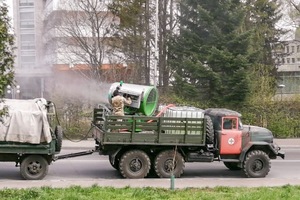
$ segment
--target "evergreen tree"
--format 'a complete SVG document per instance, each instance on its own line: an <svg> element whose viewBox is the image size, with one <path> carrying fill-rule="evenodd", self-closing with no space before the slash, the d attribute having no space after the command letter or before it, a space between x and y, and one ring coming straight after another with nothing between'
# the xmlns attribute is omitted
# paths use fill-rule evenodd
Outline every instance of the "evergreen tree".
<svg viewBox="0 0 300 200"><path fill-rule="evenodd" d="M282 16L280 9L280 4L278 0L247 0L245 5L247 10L247 16L245 19L245 30L252 30L251 44L249 50L250 59L252 66L249 70L249 76L251 80L251 92L249 98L249 102L258 104L262 105L262 101L269 101L274 95L276 89L277 83L277 67L275 61L276 57L281 55L276 55L275 47L280 43L280 36L284 34L284 30L275 26Z"/></svg>
<svg viewBox="0 0 300 200"><path fill-rule="evenodd" d="M180 27L178 36L174 37L174 45L171 46L172 58L171 62L175 73L174 74L175 79L173 83L176 93L181 96L199 101L211 102L220 105L236 104L244 101L249 91L249 80L247 76L248 69L251 65L248 58L248 50L251 33L250 31L242 31L241 27L244 21L245 15L245 11L242 3L238 0L218 0L214 1L208 0L183 0L180 5Z"/></svg>
<svg viewBox="0 0 300 200"><path fill-rule="evenodd" d="M13 35L9 33L10 24L10 20L8 16L8 10L6 5L2 3L2 5L0 2L0 94L2 98L5 94L7 85L12 85L14 76L13 69L14 59L13 52L13 48L14 40Z"/></svg>

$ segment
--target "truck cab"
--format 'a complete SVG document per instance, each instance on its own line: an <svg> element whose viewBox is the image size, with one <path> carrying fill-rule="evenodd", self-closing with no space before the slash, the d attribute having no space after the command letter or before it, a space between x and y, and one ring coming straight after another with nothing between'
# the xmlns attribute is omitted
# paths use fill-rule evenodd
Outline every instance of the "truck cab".
<svg viewBox="0 0 300 200"><path fill-rule="evenodd" d="M273 135L271 131L265 128L256 126L243 125L241 119L241 113L227 109L213 108L205 110L205 114L211 117L213 122L215 137L215 150L219 156L220 160L224 162L225 166L232 170L244 169L247 176L254 176L255 174L259 177L267 174L269 170L269 159L274 159L278 156L284 159L284 153L280 151L280 149L273 141ZM258 158L256 162L257 166L247 166L246 160L255 159ZM261 169L257 169L260 165ZM251 171L250 168L255 169Z"/></svg>

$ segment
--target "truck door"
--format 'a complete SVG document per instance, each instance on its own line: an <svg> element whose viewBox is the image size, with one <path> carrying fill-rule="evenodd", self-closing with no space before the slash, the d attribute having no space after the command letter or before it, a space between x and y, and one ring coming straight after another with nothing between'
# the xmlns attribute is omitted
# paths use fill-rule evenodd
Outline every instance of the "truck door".
<svg viewBox="0 0 300 200"><path fill-rule="evenodd" d="M242 130L239 130L239 118L237 117L231 117L227 116L222 118L222 126L221 135L220 150L220 154L239 154L241 153L242 145Z"/></svg>

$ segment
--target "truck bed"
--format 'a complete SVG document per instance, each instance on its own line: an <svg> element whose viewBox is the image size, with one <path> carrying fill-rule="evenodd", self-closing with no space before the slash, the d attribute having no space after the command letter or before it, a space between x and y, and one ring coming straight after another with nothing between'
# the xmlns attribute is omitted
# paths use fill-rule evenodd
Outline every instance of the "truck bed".
<svg viewBox="0 0 300 200"><path fill-rule="evenodd" d="M55 142L54 140L49 143L43 142L45 143L35 144L26 143L10 142L0 142L0 154L6 154L4 153L15 154L44 154L48 155L56 153L55 152Z"/></svg>
<svg viewBox="0 0 300 200"><path fill-rule="evenodd" d="M191 118L157 117L135 116L120 116L106 115L102 109L94 109L94 116L93 125L97 128L94 134L96 141L104 145L107 144L121 144L125 145L130 144L165 145L172 145L176 144L194 146L205 145L205 120L202 118Z"/></svg>

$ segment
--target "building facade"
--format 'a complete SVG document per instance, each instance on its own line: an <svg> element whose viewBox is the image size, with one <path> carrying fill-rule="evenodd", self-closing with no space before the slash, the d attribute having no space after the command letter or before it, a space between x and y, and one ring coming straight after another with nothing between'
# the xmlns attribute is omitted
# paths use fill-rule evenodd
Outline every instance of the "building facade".
<svg viewBox="0 0 300 200"><path fill-rule="evenodd" d="M282 96L287 97L292 96L298 94L300 94L300 40L295 40L285 41L281 49L283 55L281 59L282 60L278 60L280 64L278 67L278 76L279 74L278 89L277 94L282 97Z"/></svg>
<svg viewBox="0 0 300 200"><path fill-rule="evenodd" d="M41 0L37 1L33 0L13 0L13 25L16 41L16 47L15 72L16 86L12 87L18 87L20 93L17 95L13 95L24 99L40 97L48 98L50 90L48 86L52 75L51 68L45 64L44 60L43 43L43 22L42 18L45 1ZM17 91L11 90L15 93Z"/></svg>
<svg viewBox="0 0 300 200"><path fill-rule="evenodd" d="M102 52L104 52L101 58L101 63L94 67L104 69L106 78L111 81L118 80L124 80L129 69L126 65L122 65L122 61L116 59L123 57L122 55L112 56L105 55L106 50L111 52L107 45L113 36L111 33L104 35L103 31L112 24L118 24L119 20L109 13L105 4L109 2L108 0L98 1L97 7L102 10L97 10L97 16L100 15L99 19L103 19L103 26L97 29L102 35L95 37L90 27L86 26L84 22L84 11L77 8L68 6L76 5L76 1L64 0L13 0L13 15L14 21L13 26L16 39L15 80L17 85L11 89L14 94L17 90L21 92L10 96L13 98L21 98L25 99L42 97L46 98L50 98L54 91L57 84L61 81L60 85L67 86L69 82L83 77L87 77L92 73L90 65L87 61L89 58L87 53L77 46L72 44L75 40L74 35L69 35L61 31L65 28L73 27L72 22L67 20L72 19L72 15L79 17L75 22L81 21L80 30L83 34L78 37L88 41L85 45L93 46L95 41L103 40L100 49L98 46L96 56ZM66 44L67 40L71 43ZM114 73L107 73L111 71Z"/></svg>

